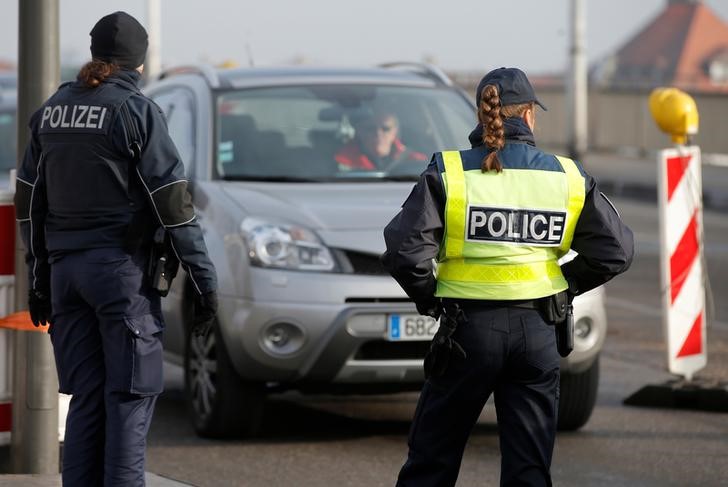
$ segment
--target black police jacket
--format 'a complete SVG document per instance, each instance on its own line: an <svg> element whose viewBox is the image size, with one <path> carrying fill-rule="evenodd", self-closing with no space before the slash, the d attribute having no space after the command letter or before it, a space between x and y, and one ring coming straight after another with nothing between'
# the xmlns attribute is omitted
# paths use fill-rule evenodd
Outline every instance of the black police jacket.
<svg viewBox="0 0 728 487"><path fill-rule="evenodd" d="M122 70L111 76L94 89L77 82L65 83L30 119L31 138L18 173L15 198L16 214L27 251L30 287L41 290L49 290L49 261L68 252L92 248L140 246L150 242L151 232L145 230L147 221L154 220L168 229L174 250L200 293L214 291L217 285L214 267L208 256L200 227L196 221L182 161L168 133L165 118L159 107L137 89L139 72Z"/></svg>
<svg viewBox="0 0 728 487"><path fill-rule="evenodd" d="M424 308L432 301L436 288L432 262L437 257L444 232L446 194L437 161L434 157L423 173L399 212L383 231L387 250L381 257L382 263L410 297ZM569 281L572 292L580 294L599 286L630 267L633 256L633 235L630 229L622 222L618 213L606 196L599 191L596 181L576 163L585 178L585 203L576 226L571 248L579 254L574 259L560 266L565 277ZM534 146L533 134L520 119L505 119L506 144L523 143ZM480 129L476 128L470 138L473 147L483 146ZM503 166L508 170L507 160ZM528 164L527 160L518 164Z"/></svg>

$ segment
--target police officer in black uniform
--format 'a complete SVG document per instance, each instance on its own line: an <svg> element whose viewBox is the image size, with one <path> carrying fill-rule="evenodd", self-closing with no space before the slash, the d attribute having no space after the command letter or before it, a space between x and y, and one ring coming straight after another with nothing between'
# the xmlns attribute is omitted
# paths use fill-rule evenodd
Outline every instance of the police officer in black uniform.
<svg viewBox="0 0 728 487"><path fill-rule="evenodd" d="M501 485L551 485L550 468L556 430L559 377L559 353L567 355L566 339L566 311L572 297L599 286L628 268L633 256L633 236L595 182L576 162L539 151L534 143L535 105L541 105L524 73L516 68L501 68L488 73L479 84L476 97L479 123L470 136L471 150L436 153L396 217L383 230L387 249L381 260L415 303L420 314L441 317L441 324L425 360L426 377L408 439L409 455L398 477L397 486L454 486L468 436L489 396L494 393L502 457ZM579 256L560 266L558 261L572 247Z"/></svg>
<svg viewBox="0 0 728 487"><path fill-rule="evenodd" d="M164 325L161 314L160 297L147 272L154 228L163 228L169 237L171 250L186 270L196 292L194 333L208 333L216 312L216 275L195 217L181 159L168 133L162 111L137 89L148 44L146 31L133 17L120 11L101 18L90 33L92 60L82 68L76 81L65 84L30 118L32 135L17 177L16 210L26 248L30 283L29 310L35 326L49 324L61 392L73 395L67 417L62 473L65 486L143 486L146 437L157 396L162 392L162 336Z"/></svg>

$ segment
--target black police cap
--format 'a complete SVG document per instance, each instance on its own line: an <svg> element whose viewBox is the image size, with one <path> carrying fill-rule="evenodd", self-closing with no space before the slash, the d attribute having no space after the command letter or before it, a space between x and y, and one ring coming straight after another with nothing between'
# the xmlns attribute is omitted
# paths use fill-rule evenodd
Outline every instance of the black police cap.
<svg viewBox="0 0 728 487"><path fill-rule="evenodd" d="M476 94L476 104L480 105L481 94L486 85L495 85L498 89L500 99L502 106L513 105L533 102L540 106L543 110L548 110L537 98L533 89L527 77L524 72L517 68L508 68L502 67L491 71L484 76L477 87Z"/></svg>
<svg viewBox="0 0 728 487"><path fill-rule="evenodd" d="M148 46L148 38L146 30L133 16L121 11L117 11L102 18L98 21L90 32L91 40L91 51L93 58L117 64L122 68L134 69L143 64Z"/></svg>

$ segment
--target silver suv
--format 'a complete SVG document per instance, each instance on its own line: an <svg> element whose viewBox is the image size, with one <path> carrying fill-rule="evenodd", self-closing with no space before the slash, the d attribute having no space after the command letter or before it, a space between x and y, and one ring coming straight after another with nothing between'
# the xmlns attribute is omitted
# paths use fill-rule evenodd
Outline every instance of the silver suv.
<svg viewBox="0 0 728 487"><path fill-rule="evenodd" d="M166 359L184 366L189 407L197 434L214 437L253 434L260 423L266 392L295 388L304 392L391 392L420 389L423 380L422 361L437 324L417 314L414 306L377 260L384 248L382 229L398 210L434 151L468 147L467 136L475 122L475 110L469 98L435 67L405 64L369 69L324 69L302 68L216 70L208 67L175 69L145 89L165 112L171 134L185 162L199 219L219 277L220 306L216 330L205 341L190 337L191 287L184 275L177 279L163 305L167 326L165 337ZM601 289L577 300L576 350L563 364L559 426L570 429L581 427L592 413L598 382L598 355L607 330Z"/></svg>

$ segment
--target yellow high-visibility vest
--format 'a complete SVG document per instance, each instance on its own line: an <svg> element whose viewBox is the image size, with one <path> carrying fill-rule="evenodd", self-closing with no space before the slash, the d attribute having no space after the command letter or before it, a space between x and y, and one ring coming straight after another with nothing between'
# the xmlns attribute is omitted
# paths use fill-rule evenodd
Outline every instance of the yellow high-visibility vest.
<svg viewBox="0 0 728 487"><path fill-rule="evenodd" d="M446 194L445 231L436 269L438 297L492 300L510 300L533 299L552 295L568 287L557 260L569 251L576 224L584 204L585 194L585 178L572 159L549 155L525 144L509 144L498 153L505 169L501 172L482 172L478 163L486 152L481 148L468 151L449 151L441 153L443 180ZM535 164L508 164L515 159L531 158ZM469 164L462 163L465 156Z"/></svg>

